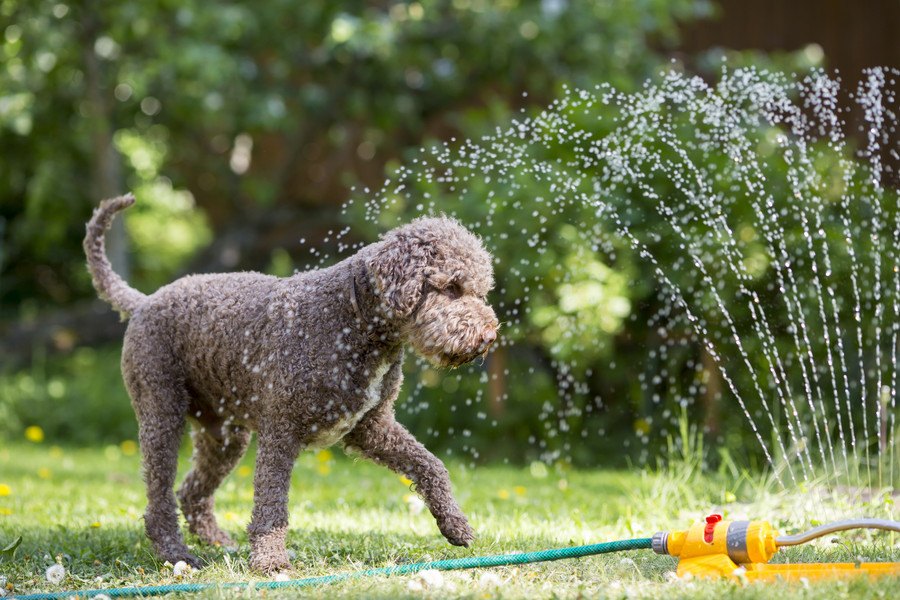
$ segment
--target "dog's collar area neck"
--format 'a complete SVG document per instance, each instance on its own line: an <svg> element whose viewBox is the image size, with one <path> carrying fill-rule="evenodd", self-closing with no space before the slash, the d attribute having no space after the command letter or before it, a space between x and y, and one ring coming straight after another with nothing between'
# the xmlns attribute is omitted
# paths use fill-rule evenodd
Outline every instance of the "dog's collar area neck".
<svg viewBox="0 0 900 600"><path fill-rule="evenodd" d="M397 341L396 336L392 333L388 322L380 308L380 304L376 301L368 319L363 312L359 302L361 288L367 291L369 297L373 296L373 286L367 270L364 266L352 272L349 289L350 301L357 322L370 341L381 344L390 345Z"/></svg>

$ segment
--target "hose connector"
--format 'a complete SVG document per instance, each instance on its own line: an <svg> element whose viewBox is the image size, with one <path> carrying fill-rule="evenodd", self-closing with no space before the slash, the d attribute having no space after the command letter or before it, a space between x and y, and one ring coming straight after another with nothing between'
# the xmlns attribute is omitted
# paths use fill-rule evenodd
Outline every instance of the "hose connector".
<svg viewBox="0 0 900 600"><path fill-rule="evenodd" d="M651 538L651 548L655 553L663 555L670 555L667 546L669 533L665 531L661 531L655 533Z"/></svg>

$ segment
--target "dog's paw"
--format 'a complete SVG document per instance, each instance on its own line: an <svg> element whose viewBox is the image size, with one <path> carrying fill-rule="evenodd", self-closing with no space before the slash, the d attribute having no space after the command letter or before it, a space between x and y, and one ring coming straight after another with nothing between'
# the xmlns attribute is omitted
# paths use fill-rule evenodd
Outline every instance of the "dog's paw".
<svg viewBox="0 0 900 600"><path fill-rule="evenodd" d="M291 564L288 554L285 552L278 554L266 553L256 554L252 554L249 562L252 570L271 575L290 568Z"/></svg>
<svg viewBox="0 0 900 600"><path fill-rule="evenodd" d="M438 525L441 532L451 545L467 547L474 541L475 537L474 531L464 516L460 514L458 515L448 515L438 520Z"/></svg>
<svg viewBox="0 0 900 600"><path fill-rule="evenodd" d="M251 546L250 567L254 570L268 574L272 574L290 567L290 558L285 546L285 539L287 531L287 527L281 527L262 533L251 533L250 538Z"/></svg>
<svg viewBox="0 0 900 600"><path fill-rule="evenodd" d="M186 551L180 551L165 554L167 562L168 562L172 565L177 565L178 562L183 562L190 566L194 570L203 568L203 562L196 556Z"/></svg>

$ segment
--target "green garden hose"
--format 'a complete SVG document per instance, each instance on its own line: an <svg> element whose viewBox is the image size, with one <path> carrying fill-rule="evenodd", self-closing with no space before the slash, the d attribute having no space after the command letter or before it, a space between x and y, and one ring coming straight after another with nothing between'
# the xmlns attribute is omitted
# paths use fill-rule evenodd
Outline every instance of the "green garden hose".
<svg viewBox="0 0 900 600"><path fill-rule="evenodd" d="M54 592L43 592L9 597L21 600L62 600L68 598L90 598L102 594L111 597L143 597L156 596L172 593L188 593L214 589L244 589L252 586L254 590L308 587L319 586L359 578L410 574L425 570L457 570L544 562L631 550L651 549L651 538L636 538L582 546L542 550L536 552L460 558L393 566L339 574L284 581L238 582L224 583L190 583L140 587L130 587Z"/></svg>

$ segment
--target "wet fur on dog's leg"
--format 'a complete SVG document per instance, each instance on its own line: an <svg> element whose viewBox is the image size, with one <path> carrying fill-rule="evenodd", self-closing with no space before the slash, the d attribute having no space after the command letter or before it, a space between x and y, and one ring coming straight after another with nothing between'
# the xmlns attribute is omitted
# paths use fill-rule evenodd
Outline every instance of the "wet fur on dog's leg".
<svg viewBox="0 0 900 600"><path fill-rule="evenodd" d="M196 568L201 566L199 559L190 552L185 544L179 527L177 506L173 488L176 476L179 448L185 423L188 404L187 393L177 381L166 376L172 369L171 360L166 360L166 353L152 354L144 346L126 343L123 349L123 368L125 379L139 423L139 439L142 456L143 474L147 490L148 504L144 515L145 529L159 556L173 564L182 560Z"/></svg>
<svg viewBox="0 0 900 600"><path fill-rule="evenodd" d="M256 472L254 482L254 505L251 522L248 528L251 550L250 564L253 569L269 573L290 567L290 562L285 543L288 524L288 495L292 469L302 444L300 435L291 427L278 428L284 424L274 424L260 429L258 441L259 445L256 461Z"/></svg>
<svg viewBox="0 0 900 600"><path fill-rule="evenodd" d="M231 537L219 528L214 515L214 492L242 457L250 441L250 433L247 429L221 424L213 425L208 423L204 425L195 425L192 437L194 446L193 465L177 494L182 510L191 532L208 544L232 548L237 546Z"/></svg>

